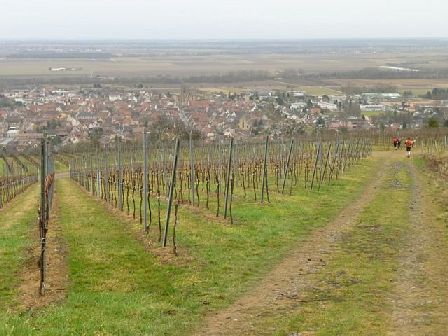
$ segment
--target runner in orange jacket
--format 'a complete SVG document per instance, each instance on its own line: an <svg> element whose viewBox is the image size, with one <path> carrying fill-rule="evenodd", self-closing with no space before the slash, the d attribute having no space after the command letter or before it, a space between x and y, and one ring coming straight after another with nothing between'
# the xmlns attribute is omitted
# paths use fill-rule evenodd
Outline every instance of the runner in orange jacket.
<svg viewBox="0 0 448 336"><path fill-rule="evenodd" d="M407 153L407 157L409 158L411 153L411 150L413 146L415 141L410 137L409 136L405 142L406 149Z"/></svg>

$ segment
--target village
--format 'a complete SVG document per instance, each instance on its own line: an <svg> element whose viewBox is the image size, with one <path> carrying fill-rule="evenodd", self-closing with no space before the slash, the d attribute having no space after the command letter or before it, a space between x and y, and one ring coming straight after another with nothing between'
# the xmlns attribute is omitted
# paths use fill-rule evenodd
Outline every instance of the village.
<svg viewBox="0 0 448 336"><path fill-rule="evenodd" d="M347 132L366 129L397 129L447 126L448 101L418 97L392 92L371 92L349 95L343 93L335 95L310 95L306 91L288 90L248 89L237 92L215 90L211 91L184 87L174 91L146 88L141 85L134 87L105 87L94 85L90 87L62 87L43 86L31 89L13 89L0 92L0 144L2 148L24 150L37 145L44 132L52 136L56 145L76 144L91 141L104 146L119 137L125 141L139 139L146 128L154 139L171 139L177 136L188 137L191 132L195 138L214 141L231 137L242 139L269 134L273 139L314 132L318 130L333 132Z"/></svg>

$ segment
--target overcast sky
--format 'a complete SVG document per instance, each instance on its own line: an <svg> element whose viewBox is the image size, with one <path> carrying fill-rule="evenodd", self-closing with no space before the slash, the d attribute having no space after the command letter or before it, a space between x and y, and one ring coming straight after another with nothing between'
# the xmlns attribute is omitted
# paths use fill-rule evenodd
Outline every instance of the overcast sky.
<svg viewBox="0 0 448 336"><path fill-rule="evenodd" d="M292 39L315 38L427 37L448 37L448 0L265 0L68 0L0 0L0 39L218 39L273 38Z"/></svg>

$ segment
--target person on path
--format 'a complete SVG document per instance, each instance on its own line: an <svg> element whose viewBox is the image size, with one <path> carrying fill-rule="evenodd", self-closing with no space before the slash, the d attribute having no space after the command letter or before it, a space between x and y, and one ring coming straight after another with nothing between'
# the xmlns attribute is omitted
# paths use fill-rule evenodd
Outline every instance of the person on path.
<svg viewBox="0 0 448 336"><path fill-rule="evenodd" d="M407 157L409 158L411 153L411 150L414 144L414 142L411 137L408 137L406 141L405 142L406 149L407 153Z"/></svg>
<svg viewBox="0 0 448 336"><path fill-rule="evenodd" d="M399 140L398 137L394 136L392 140L393 140L393 145L396 151L398 148L397 148Z"/></svg>

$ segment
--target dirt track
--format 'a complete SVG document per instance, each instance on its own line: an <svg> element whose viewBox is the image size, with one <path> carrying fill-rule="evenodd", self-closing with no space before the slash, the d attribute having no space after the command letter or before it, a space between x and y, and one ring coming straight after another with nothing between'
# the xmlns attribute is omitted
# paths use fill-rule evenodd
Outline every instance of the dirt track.
<svg viewBox="0 0 448 336"><path fill-rule="evenodd" d="M267 275L257 288L244 296L227 309L207 318L204 329L199 331L194 335L253 335L253 324L259 316L277 315L288 311L288 307L294 302L300 301L303 294L312 288L313 284L312 278L324 265L328 255L334 253L338 247L337 243L341 236L355 225L357 218L364 206L372 200L375 194L375 190L380 186L384 179L384 169L390 162L390 157L385 157L382 168L378 170L377 176L373 177L361 195L356 201L341 211L337 218L324 227L315 232L298 246L295 250Z"/></svg>
<svg viewBox="0 0 448 336"><path fill-rule="evenodd" d="M418 173L413 165L409 164L413 182L410 209L410 228L405 238L400 257L400 266L397 271L397 278L395 282L395 290L390 299L393 307L391 335L446 335L446 327L448 323L448 289L446 283L446 275L448 271L448 266L446 260L446 252L448 247L443 239L446 229L437 219L437 210L433 204L432 195L424 185L425 181Z"/></svg>
<svg viewBox="0 0 448 336"><path fill-rule="evenodd" d="M381 153L382 167L367 185L362 194L356 201L341 211L339 215L325 227L316 231L303 241L253 289L228 308L206 317L203 327L193 335L260 335L259 322L275 316L288 315L301 302L305 302L307 295L316 285L316 276L325 266L330 255L338 253L341 237L354 227L363 209L372 201L385 178L386 173L398 156L390 153ZM409 230L400 249L397 276L392 286L394 288L388 299L388 303L392 310L387 335L446 335L444 326L448 325L448 287L445 280L448 264L446 254L440 253L442 247L447 248L442 239L443 227L435 222L430 196L423 184L423 179L417 175L414 165L411 160L402 164L400 168L410 172L412 183ZM264 330L262 334L270 335L274 331Z"/></svg>

